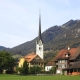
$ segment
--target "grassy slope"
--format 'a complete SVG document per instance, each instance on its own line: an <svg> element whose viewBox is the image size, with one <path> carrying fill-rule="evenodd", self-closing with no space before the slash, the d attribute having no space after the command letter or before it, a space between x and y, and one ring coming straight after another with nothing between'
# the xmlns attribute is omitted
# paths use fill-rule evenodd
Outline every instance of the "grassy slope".
<svg viewBox="0 0 80 80"><path fill-rule="evenodd" d="M80 75L78 76L24 76L12 75L0 74L0 80L80 80Z"/></svg>

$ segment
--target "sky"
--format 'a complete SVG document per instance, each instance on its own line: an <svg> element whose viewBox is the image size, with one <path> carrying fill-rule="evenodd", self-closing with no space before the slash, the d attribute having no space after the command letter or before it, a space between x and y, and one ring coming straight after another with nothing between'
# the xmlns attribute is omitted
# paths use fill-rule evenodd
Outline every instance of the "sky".
<svg viewBox="0 0 80 80"><path fill-rule="evenodd" d="M41 11L41 26L42 32L43 32L49 28L55 25L58 25L59 26L67 22L72 19L74 20L79 19L80 19L80 0L0 0L0 46L3 46L8 48L12 48L19 45L31 40L35 39L34 38L38 36L39 20L39 8Z"/></svg>

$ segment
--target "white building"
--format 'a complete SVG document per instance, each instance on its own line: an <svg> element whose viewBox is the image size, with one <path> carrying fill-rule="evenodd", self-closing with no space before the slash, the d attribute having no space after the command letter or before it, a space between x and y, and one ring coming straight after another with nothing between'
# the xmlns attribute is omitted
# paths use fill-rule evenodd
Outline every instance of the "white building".
<svg viewBox="0 0 80 80"><path fill-rule="evenodd" d="M53 61L49 62L48 62L45 67L45 71L50 71L51 68L55 65Z"/></svg>

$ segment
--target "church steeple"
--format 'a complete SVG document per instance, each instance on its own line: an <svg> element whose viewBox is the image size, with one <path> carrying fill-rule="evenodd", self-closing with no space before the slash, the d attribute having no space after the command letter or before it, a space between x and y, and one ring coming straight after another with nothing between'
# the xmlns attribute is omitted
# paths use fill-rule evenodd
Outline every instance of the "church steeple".
<svg viewBox="0 0 80 80"><path fill-rule="evenodd" d="M38 37L38 41L41 40L42 40L41 31L41 13L39 9L39 30Z"/></svg>
<svg viewBox="0 0 80 80"><path fill-rule="evenodd" d="M44 58L43 55L43 43L41 33L41 14L39 9L39 28L38 39L36 43L36 54L39 55L39 56L42 60Z"/></svg>

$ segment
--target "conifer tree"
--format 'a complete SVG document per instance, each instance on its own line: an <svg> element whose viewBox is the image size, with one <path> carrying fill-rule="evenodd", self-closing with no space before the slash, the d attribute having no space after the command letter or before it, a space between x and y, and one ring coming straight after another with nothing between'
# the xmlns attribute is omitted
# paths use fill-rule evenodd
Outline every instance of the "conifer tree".
<svg viewBox="0 0 80 80"><path fill-rule="evenodd" d="M29 70L27 61L24 61L22 69L22 74L25 74L23 75L28 74L28 68Z"/></svg>

